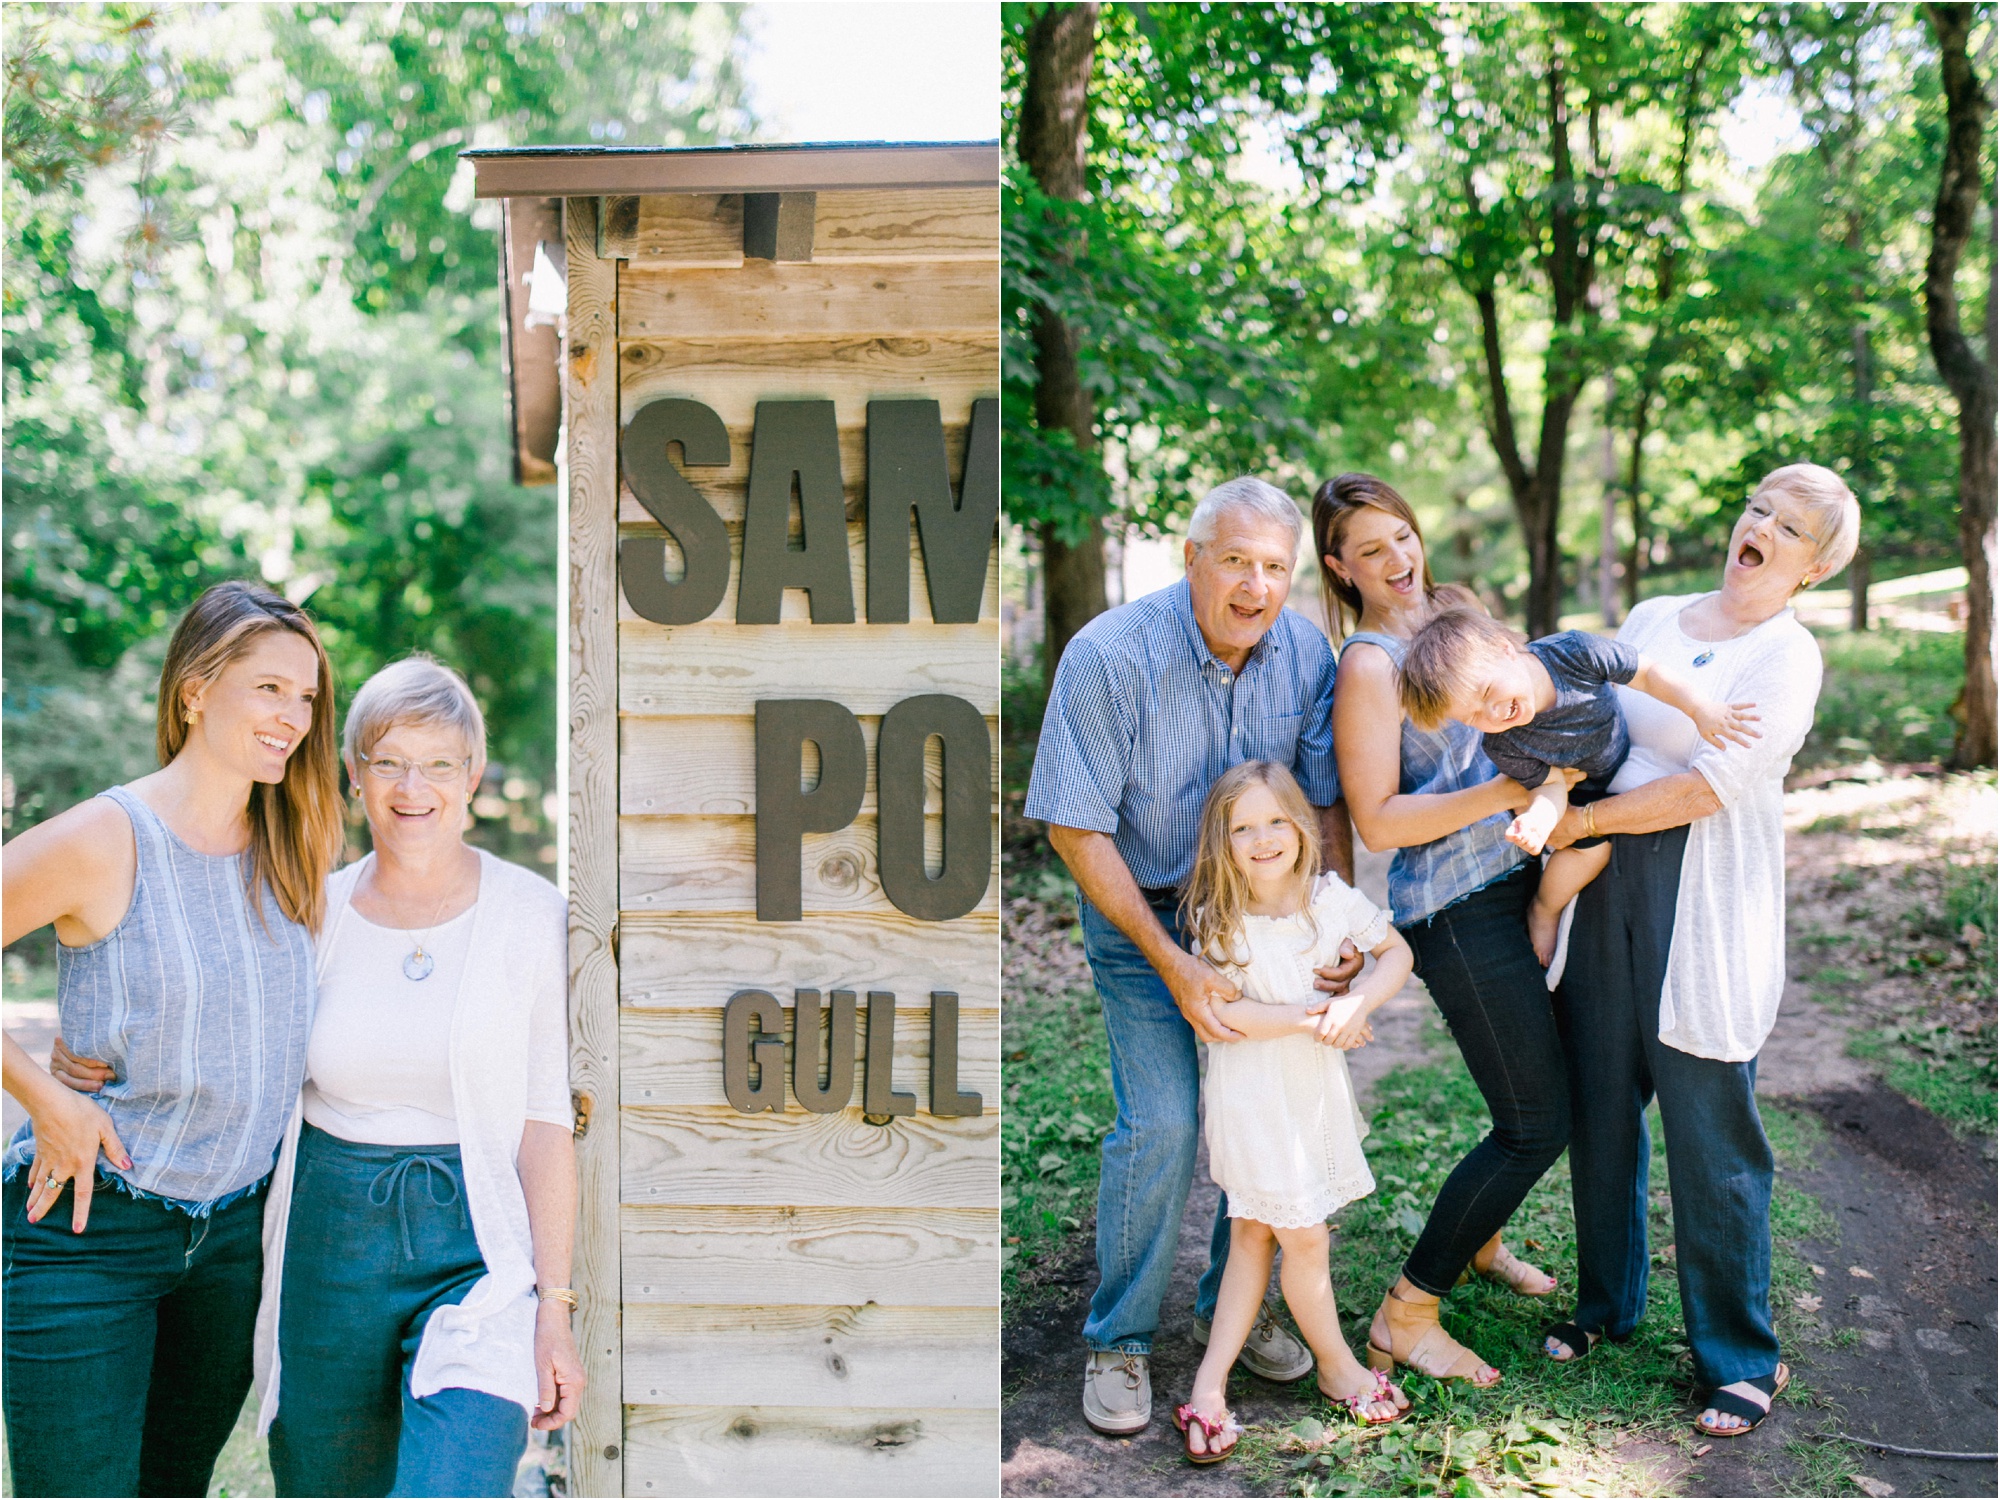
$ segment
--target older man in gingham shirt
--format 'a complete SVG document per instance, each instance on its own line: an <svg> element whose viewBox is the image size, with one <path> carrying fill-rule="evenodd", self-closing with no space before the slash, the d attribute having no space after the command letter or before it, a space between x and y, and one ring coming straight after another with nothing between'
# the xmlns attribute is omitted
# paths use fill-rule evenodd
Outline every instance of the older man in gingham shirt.
<svg viewBox="0 0 2000 1500"><path fill-rule="evenodd" d="M1303 527L1299 509L1281 490L1244 477L1224 484L1202 499L1189 525L1185 580L1096 618L1068 645L1055 674L1027 798L1026 815L1047 822L1050 842L1077 880L1085 947L1107 1026L1118 1115L1103 1148L1097 1223L1098 1285L1083 1332L1089 1354L1083 1396L1086 1418L1102 1433L1136 1433L1151 1417L1148 1360L1197 1154L1199 1078L1196 1042L1232 1039L1210 1006L1236 997L1236 987L1184 949L1177 908L1178 888L1193 864L1202 805L1213 781L1235 764L1265 758L1288 766L1320 813L1328 861L1343 876L1351 874L1351 834L1339 798L1330 723L1336 658L1322 632L1284 607ZM1295 1380L1312 1368L1312 1355L1266 1311L1241 1356L1245 1367L1274 1380ZM1230 1235L1226 1200L1218 1207L1208 1270L1197 1287L1194 1334L1206 1342ZM1361 963L1345 948L1339 968L1321 971L1321 988L1339 992Z"/></svg>

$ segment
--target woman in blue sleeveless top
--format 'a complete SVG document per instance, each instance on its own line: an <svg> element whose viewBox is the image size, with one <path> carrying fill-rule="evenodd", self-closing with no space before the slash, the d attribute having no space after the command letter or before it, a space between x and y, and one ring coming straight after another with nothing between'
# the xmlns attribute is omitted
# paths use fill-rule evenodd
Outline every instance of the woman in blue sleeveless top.
<svg viewBox="0 0 2000 1500"><path fill-rule="evenodd" d="M70 1047L111 1064L114 1078L92 1098L69 1090L7 1037L3 1084L30 1116L3 1156L4 1407L15 1495L202 1495L249 1388L262 1259L263 1189L301 1084L314 995L312 933L321 919L326 878L342 841L330 665L308 616L277 594L248 583L224 583L204 592L176 627L160 680L157 743L163 769L50 818L8 844L1 864L6 944L51 922L57 931L59 1027Z"/></svg>
<svg viewBox="0 0 2000 1500"><path fill-rule="evenodd" d="M1401 1363L1434 1376L1493 1384L1500 1374L1439 1326L1439 1302L1469 1269L1532 1297L1553 1291L1554 1280L1515 1258L1500 1241L1501 1228L1567 1144L1570 1118L1565 1059L1543 973L1528 939L1526 916L1538 868L1504 838L1505 827L1529 803L1528 789L1496 772L1474 730L1452 721L1435 734L1417 730L1402 716L1395 678L1408 640L1444 604L1476 603L1465 590L1432 582L1415 516L1399 493L1372 475L1346 474L1324 484L1314 499L1314 532L1332 633L1339 638L1350 615L1359 627L1342 641L1334 715L1341 781L1354 827L1370 849L1396 849L1388 883L1393 918L1492 1115L1493 1129L1451 1173L1405 1266L1370 1327L1370 1364L1384 1370Z"/></svg>

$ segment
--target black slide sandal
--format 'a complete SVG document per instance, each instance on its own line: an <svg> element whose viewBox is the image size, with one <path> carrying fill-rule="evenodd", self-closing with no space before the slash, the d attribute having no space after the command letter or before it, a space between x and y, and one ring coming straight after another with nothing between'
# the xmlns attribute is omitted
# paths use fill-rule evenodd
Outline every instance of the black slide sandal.
<svg viewBox="0 0 2000 1500"><path fill-rule="evenodd" d="M1698 1433L1711 1438L1730 1438L1743 1436L1753 1430L1775 1410L1775 1400L1789 1383L1790 1373L1787 1366L1781 1363L1773 1374L1741 1382L1762 1391L1771 1398L1767 1406L1760 1408L1749 1399L1720 1388L1712 1390L1703 1409L1741 1419L1746 1425L1730 1428L1710 1427L1698 1419L1694 1424Z"/></svg>
<svg viewBox="0 0 2000 1500"><path fill-rule="evenodd" d="M1544 1343L1544 1355L1553 1362L1561 1364L1577 1362L1586 1357L1604 1335L1585 1330L1571 1322L1560 1322L1549 1325L1544 1331L1544 1340L1554 1338L1572 1350L1571 1355L1565 1359L1548 1352Z"/></svg>

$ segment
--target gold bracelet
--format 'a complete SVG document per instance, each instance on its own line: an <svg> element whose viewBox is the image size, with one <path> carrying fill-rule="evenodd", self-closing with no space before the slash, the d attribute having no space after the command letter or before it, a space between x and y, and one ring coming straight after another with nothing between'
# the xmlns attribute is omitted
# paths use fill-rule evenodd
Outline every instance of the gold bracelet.
<svg viewBox="0 0 2000 1500"><path fill-rule="evenodd" d="M1585 831L1586 837L1595 838L1599 836L1595 827L1594 818L1595 802L1586 804L1585 811Z"/></svg>
<svg viewBox="0 0 2000 1500"><path fill-rule="evenodd" d="M559 1301L567 1305L572 1312L579 1310L580 1304L577 1292L566 1287L537 1288L538 1301Z"/></svg>

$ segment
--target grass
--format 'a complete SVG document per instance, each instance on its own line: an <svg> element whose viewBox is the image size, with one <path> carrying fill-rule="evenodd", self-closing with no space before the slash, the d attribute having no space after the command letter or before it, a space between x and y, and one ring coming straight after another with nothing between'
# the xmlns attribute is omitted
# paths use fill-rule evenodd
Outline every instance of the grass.
<svg viewBox="0 0 2000 1500"><path fill-rule="evenodd" d="M1002 1127L1003 1296L1011 1302L1019 1295L1021 1269L1060 1245L1090 1215L1097 1187L1100 1142L1115 1118L1107 1046L1095 991L1085 988L1050 994L1028 989L1009 992L1003 1018L1004 1104ZM1039 865L1010 876L1010 893L1056 904L1066 880L1059 866Z"/></svg>
<svg viewBox="0 0 2000 1500"><path fill-rule="evenodd" d="M1994 866L1983 858L1971 864L1942 864L1943 888L1937 901L1916 906L1908 916L1900 960L1914 972L1939 965L1955 946L1972 937L1975 960L1966 972L1984 1021L1968 1030L1933 1014L1914 1013L1885 1025L1858 1030L1849 1040L1849 1052L1880 1067L1885 1083L1947 1122L1956 1132L1994 1134L2000 1097L1996 1092L1995 968L1989 956L1995 952L1996 882ZM1817 977L1836 995L1850 971L1829 968Z"/></svg>
<svg viewBox="0 0 2000 1500"><path fill-rule="evenodd" d="M1259 1479L1300 1495L1643 1494L1653 1482L1633 1460L1633 1443L1653 1452L1693 1446L1688 1426L1692 1376L1668 1245L1673 1241L1664 1152L1655 1122L1651 1204L1653 1270L1646 1317L1631 1342L1601 1346L1581 1365L1556 1367L1539 1350L1550 1307L1474 1281L1448 1299L1447 1328L1503 1371L1504 1380L1488 1392L1405 1373L1399 1379L1415 1404L1415 1416L1392 1429L1363 1431L1317 1399L1306 1417L1285 1427L1255 1427L1245 1436L1239 1462ZM1096 1184L1098 1143L1112 1116L1102 1025L1088 996L1009 998L1007 1115L1003 1130L1003 1208L1007 1237L1004 1297L1011 1317L1036 1295L1021 1273L1042 1255L1058 1254L1086 1216ZM1485 1107L1455 1051L1438 1044L1439 1060L1394 1070L1378 1083L1367 1152L1379 1189L1337 1216L1331 1270L1350 1345L1361 1349L1380 1289L1393 1281L1446 1175L1486 1129ZM1792 1242L1831 1232L1830 1218L1817 1201L1781 1178L1773 1198L1774 1268L1772 1302L1787 1347L1818 1338L1817 1322L1794 1306L1816 1283ZM1566 1158L1535 1188L1509 1225L1509 1242L1565 1282L1552 1300L1559 1305L1573 1295L1574 1236ZM1807 1160L1820 1132L1814 1118L1767 1108L1766 1127L1783 1168Z"/></svg>
<svg viewBox="0 0 2000 1500"><path fill-rule="evenodd" d="M1964 637L1956 633L1878 629L1865 632L1817 632L1825 669L1814 725L1795 761L1795 771L1871 758L1886 763L1941 762L1949 756L1957 726L1949 713L1964 677Z"/></svg>
<svg viewBox="0 0 2000 1500"><path fill-rule="evenodd" d="M1415 1404L1415 1415L1392 1432L1363 1433L1322 1405L1307 1423L1274 1433L1259 1431L1246 1457L1272 1471L1290 1470L1294 1492L1310 1496L1363 1494L1640 1493L1652 1482L1630 1462L1631 1445L1687 1445L1692 1376L1668 1245L1672 1242L1664 1154L1655 1122L1650 1216L1653 1269L1646 1316L1628 1344L1599 1346L1581 1365L1556 1366L1539 1352L1548 1307L1474 1281L1448 1299L1447 1329L1503 1371L1502 1383L1486 1392L1404 1373L1400 1382ZM1379 1190L1337 1217L1333 1257L1334 1282L1351 1342L1360 1348L1379 1289L1393 1280L1444 1177L1486 1128L1484 1106L1458 1057L1449 1055L1436 1062L1397 1069L1380 1082L1368 1153ZM1566 1160L1539 1183L1508 1226L1509 1242L1566 1282L1551 1300L1559 1306L1573 1295L1574 1238ZM1811 1331L1791 1300L1814 1284L1809 1268L1787 1243L1828 1229L1828 1217L1816 1200L1781 1181L1773 1202L1774 1301L1784 1342L1794 1343ZM1811 1122L1771 1109L1766 1124L1782 1163L1797 1164L1810 1151L1816 1128Z"/></svg>

